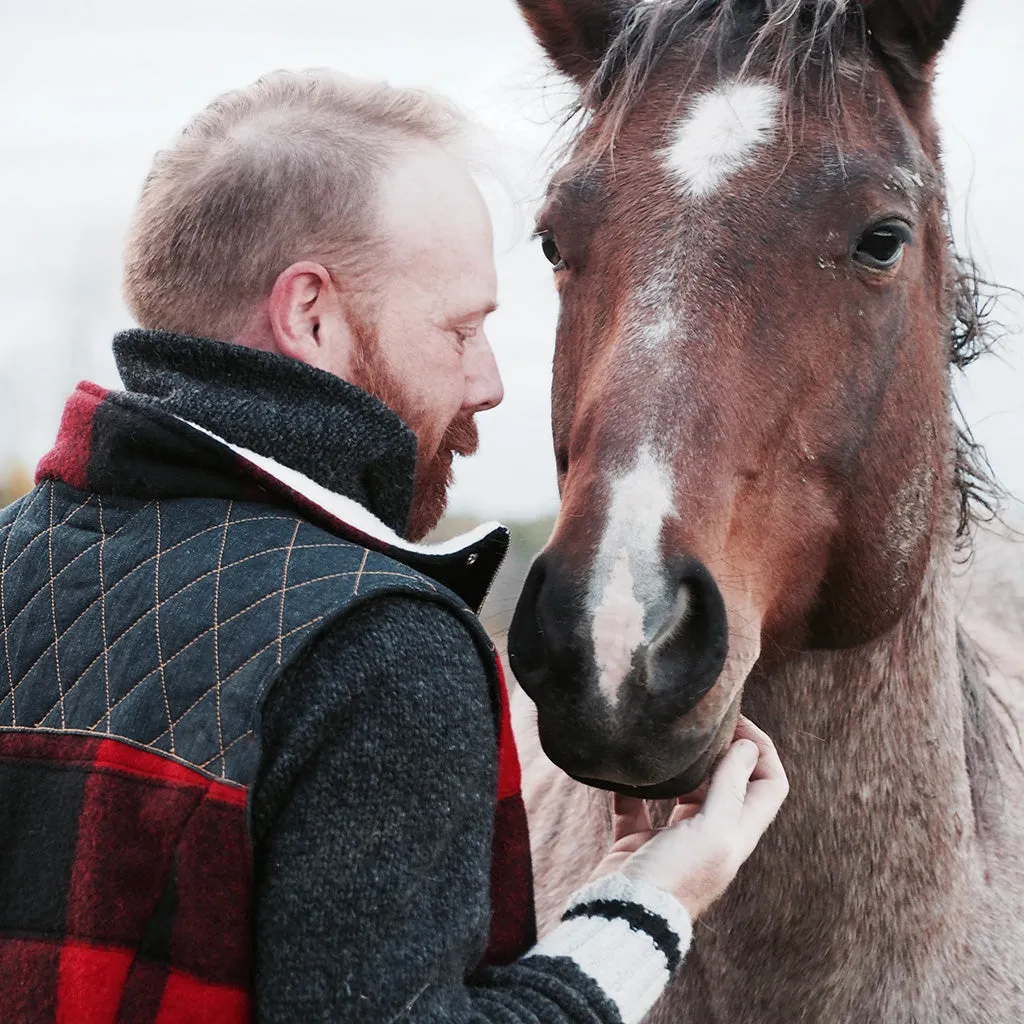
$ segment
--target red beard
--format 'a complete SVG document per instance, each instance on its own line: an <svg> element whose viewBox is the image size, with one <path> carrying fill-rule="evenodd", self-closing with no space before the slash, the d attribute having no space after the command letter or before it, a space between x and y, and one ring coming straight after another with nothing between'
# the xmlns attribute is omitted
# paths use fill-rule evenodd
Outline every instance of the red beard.
<svg viewBox="0 0 1024 1024"><path fill-rule="evenodd" d="M450 424L433 456L429 457L418 456L414 493L407 532L408 538L415 541L422 539L439 523L447 508L447 491L454 481L453 463L455 454L466 456L474 455L478 448L479 440L477 426L471 416L460 415Z"/></svg>
<svg viewBox="0 0 1024 1024"><path fill-rule="evenodd" d="M376 397L393 411L413 430L417 438L417 459L412 506L405 535L411 541L420 541L439 523L447 508L447 493L454 480L453 465L455 454L466 456L475 454L479 445L478 429L472 415L460 414L450 423L437 444L432 443L429 418L409 400L403 387L386 364L377 344L376 332L364 325L356 332L357 356L354 368L354 383Z"/></svg>

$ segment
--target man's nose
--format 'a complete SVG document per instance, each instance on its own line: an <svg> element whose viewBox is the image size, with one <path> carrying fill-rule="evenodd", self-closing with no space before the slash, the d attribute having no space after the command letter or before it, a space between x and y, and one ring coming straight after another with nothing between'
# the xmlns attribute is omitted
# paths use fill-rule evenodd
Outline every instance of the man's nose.
<svg viewBox="0 0 1024 1024"><path fill-rule="evenodd" d="M503 385L493 350L486 336L482 335L477 344L473 345L471 351L467 353L465 364L467 387L464 403L464 410L475 414L498 406L502 402L504 395Z"/></svg>

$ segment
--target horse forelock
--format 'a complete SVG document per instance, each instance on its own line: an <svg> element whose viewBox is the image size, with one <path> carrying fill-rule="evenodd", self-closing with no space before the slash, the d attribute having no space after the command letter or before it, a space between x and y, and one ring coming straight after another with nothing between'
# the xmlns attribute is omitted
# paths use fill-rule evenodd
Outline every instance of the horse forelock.
<svg viewBox="0 0 1024 1024"><path fill-rule="evenodd" d="M645 0L632 8L580 99L585 110L599 111L608 128L605 139L611 145L615 132L645 90L649 80L665 58L685 45L698 59L695 68L706 59L713 59L720 68L741 77L755 71L778 87L789 102L800 101L812 79L828 111L837 118L841 111L841 81L862 78L869 71L869 36L862 6L845 0L715 0ZM689 83L680 83L684 92Z"/></svg>

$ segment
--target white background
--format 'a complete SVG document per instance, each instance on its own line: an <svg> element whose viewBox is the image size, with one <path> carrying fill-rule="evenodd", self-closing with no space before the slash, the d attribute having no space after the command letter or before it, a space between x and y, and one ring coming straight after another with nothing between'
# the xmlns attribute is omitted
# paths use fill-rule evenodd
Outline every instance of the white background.
<svg viewBox="0 0 1024 1024"><path fill-rule="evenodd" d="M52 439L65 393L82 376L117 384L108 350L111 333L130 323L118 297L120 247L128 216L153 154L212 96L275 68L331 65L347 72L440 89L468 107L489 130L508 188L489 188L497 220L502 308L490 326L509 395L503 408L482 418L482 456L461 466L452 508L483 516L522 518L552 511L556 504L548 427L548 391L556 305L548 268L528 236L551 152L552 127L565 99L510 0L383 0L377 3L313 0L293 5L257 0L181 0L157 5L124 0L0 0L0 473L10 460L31 466ZM1024 287L1024 190L1021 186L1024 5L1017 0L968 0L968 13L942 64L938 101L957 227L991 276L1009 286ZM961 397L1003 483L1024 496L1024 344L1010 337L999 356L986 359L973 370ZM1012 323L1021 315L1011 304L1002 315Z"/></svg>

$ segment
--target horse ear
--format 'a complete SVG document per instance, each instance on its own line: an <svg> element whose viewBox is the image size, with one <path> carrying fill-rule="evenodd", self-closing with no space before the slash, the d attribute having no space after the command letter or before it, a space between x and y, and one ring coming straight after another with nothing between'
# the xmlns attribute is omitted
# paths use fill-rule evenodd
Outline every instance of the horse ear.
<svg viewBox="0 0 1024 1024"><path fill-rule="evenodd" d="M633 5L633 0L517 0L520 9L537 39L557 68L581 85L585 85L596 71L622 24L623 17Z"/></svg>
<svg viewBox="0 0 1024 1024"><path fill-rule="evenodd" d="M952 34L964 4L964 0L861 0L867 26L873 38L884 54L897 65L900 71L915 81L927 79L934 61Z"/></svg>

